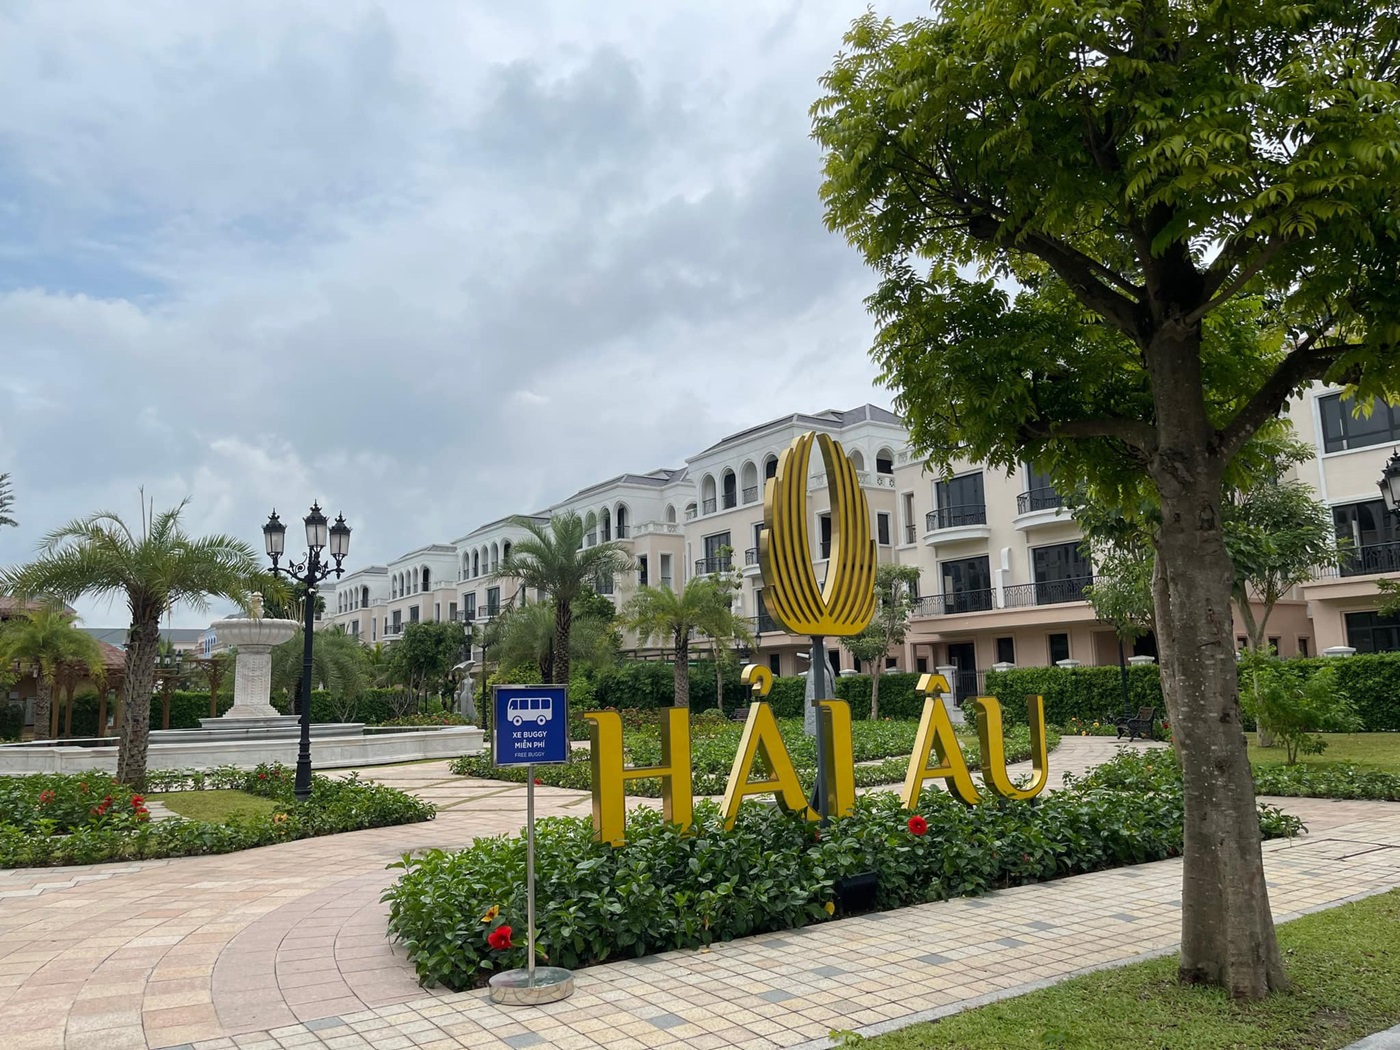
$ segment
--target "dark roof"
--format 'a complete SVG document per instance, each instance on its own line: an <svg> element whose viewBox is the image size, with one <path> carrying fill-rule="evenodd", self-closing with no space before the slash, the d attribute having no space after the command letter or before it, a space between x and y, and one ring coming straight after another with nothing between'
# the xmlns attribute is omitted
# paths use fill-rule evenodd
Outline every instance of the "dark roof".
<svg viewBox="0 0 1400 1050"><path fill-rule="evenodd" d="M766 422L726 436L690 459L698 458L715 449L740 439L789 426L816 429L841 430L862 422L875 422L903 427L903 421L897 414L869 403L848 410L827 409L814 413L795 413L770 420Z"/></svg>

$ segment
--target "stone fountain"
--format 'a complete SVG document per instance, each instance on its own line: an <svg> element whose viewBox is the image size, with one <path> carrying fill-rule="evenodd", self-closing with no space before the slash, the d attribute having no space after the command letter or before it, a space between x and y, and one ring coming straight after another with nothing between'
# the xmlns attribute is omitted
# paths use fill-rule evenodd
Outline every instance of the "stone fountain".
<svg viewBox="0 0 1400 1050"><path fill-rule="evenodd" d="M240 728L251 728L254 722L272 725L286 724L286 720L297 721L296 716L283 716L270 703L271 677L271 649L295 636L301 627L297 620L264 618L262 595L254 593L248 618L228 618L217 621L211 626L220 642L236 649L234 696L234 705L219 718L200 720L205 729L233 728L231 723L241 723Z"/></svg>

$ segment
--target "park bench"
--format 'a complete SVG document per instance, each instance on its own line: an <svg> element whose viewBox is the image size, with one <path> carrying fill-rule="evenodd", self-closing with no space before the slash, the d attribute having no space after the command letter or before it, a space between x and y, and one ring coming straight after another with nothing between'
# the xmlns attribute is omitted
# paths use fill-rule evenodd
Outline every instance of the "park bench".
<svg viewBox="0 0 1400 1050"><path fill-rule="evenodd" d="M1156 712L1154 707L1141 707L1136 717L1121 717L1115 722L1118 736L1121 740L1126 732L1129 742L1136 737L1155 740L1155 728Z"/></svg>

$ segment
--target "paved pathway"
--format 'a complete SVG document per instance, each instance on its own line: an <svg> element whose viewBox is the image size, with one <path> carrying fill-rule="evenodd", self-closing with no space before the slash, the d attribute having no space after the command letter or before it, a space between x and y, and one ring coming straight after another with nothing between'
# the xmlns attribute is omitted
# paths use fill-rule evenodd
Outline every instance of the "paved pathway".
<svg viewBox="0 0 1400 1050"><path fill-rule="evenodd" d="M201 1050L294 1048L527 1047L786 1046L823 1038L828 1030L906 1021L921 1011L955 1007L969 999L1175 943L1180 863L1169 861L772 935L581 971L574 998L541 1010L510 1011L491 1005L480 992L425 991L417 986L402 953L386 941L380 892L394 877L384 866L409 849L460 846L475 836L515 831L523 819L523 786L451 777L443 762L367 770L367 774L438 803L441 815L433 822L278 845L233 855L0 873L0 1047L144 1050L193 1044ZM1305 841L1268 846L1268 867L1275 910L1282 916L1400 883L1400 805L1288 800L1313 828ZM1056 771L1080 771L1113 753L1111 738L1066 738L1052 759ZM590 801L583 793L537 787L540 814L588 814Z"/></svg>

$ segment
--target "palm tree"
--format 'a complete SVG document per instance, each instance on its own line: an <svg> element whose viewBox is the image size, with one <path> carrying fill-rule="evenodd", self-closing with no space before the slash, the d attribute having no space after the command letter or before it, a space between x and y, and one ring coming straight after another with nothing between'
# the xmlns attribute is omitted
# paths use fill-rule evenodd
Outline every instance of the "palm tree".
<svg viewBox="0 0 1400 1050"><path fill-rule="evenodd" d="M721 607L728 611L731 593L707 576L693 577L679 593L665 587L642 585L628 600L623 611L623 621L645 645L653 639L669 639L673 653L675 706L689 708L689 648L692 634L706 625L720 631Z"/></svg>
<svg viewBox="0 0 1400 1050"><path fill-rule="evenodd" d="M697 626L700 633L709 637L715 666L717 710L723 712L723 682L725 667L733 664L735 647L752 643L752 634L746 621L733 612L733 598L742 589L742 576L737 568L724 572L713 573L705 577L715 592L706 612ZM730 564L731 548L721 547L719 554L723 564Z"/></svg>
<svg viewBox="0 0 1400 1050"><path fill-rule="evenodd" d="M150 707L161 620L176 602L184 601L194 609L205 609L210 597L226 598L246 606L250 581L259 569L254 549L237 538L222 534L193 538L184 533L179 520L188 500L158 514L147 510L143 497L141 529L136 533L116 514L104 511L67 523L46 536L36 561L0 573L0 589L21 597L49 596L69 602L85 594L126 597L131 619L126 650L118 760L118 780L139 788L145 780L149 734Z"/></svg>
<svg viewBox="0 0 1400 1050"><path fill-rule="evenodd" d="M0 527L8 525L14 527L18 525L11 515L13 508L13 493L10 487L10 476L7 472L0 475Z"/></svg>
<svg viewBox="0 0 1400 1050"><path fill-rule="evenodd" d="M95 639L73 626L77 618L55 603L45 603L35 610L15 616L0 629L0 666L15 663L32 667L38 672L37 692L34 719L34 737L41 740L49 731L52 699L56 682L63 669L82 668L91 677L100 677L103 670L102 652Z"/></svg>
<svg viewBox="0 0 1400 1050"><path fill-rule="evenodd" d="M630 570L633 564L622 543L613 540L584 547L584 522L575 512L553 516L547 524L532 518L516 517L511 522L529 534L515 543L494 577L518 579L523 586L536 589L554 600L553 678L556 682L568 684L570 668L570 643L574 600L586 591Z"/></svg>
<svg viewBox="0 0 1400 1050"><path fill-rule="evenodd" d="M340 626L313 632L312 647L312 687L326 689L338 697L352 698L364 693L368 660L364 648ZM296 636L273 648L271 656L271 677L273 688L289 696L297 696L303 668L304 650L300 631Z"/></svg>
<svg viewBox="0 0 1400 1050"><path fill-rule="evenodd" d="M552 600L513 606L503 610L501 616L493 623L488 642L500 667L537 666L542 682L553 679L553 647L555 631L555 612ZM570 636L571 664L594 668L612 665L616 655L617 638L612 619L581 611L576 607L573 614Z"/></svg>

